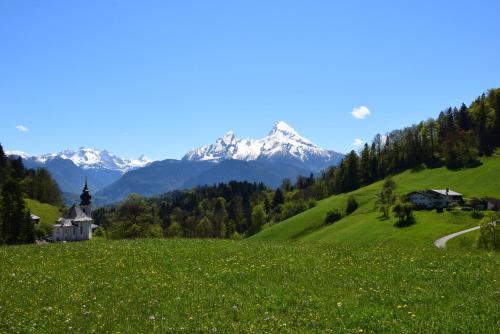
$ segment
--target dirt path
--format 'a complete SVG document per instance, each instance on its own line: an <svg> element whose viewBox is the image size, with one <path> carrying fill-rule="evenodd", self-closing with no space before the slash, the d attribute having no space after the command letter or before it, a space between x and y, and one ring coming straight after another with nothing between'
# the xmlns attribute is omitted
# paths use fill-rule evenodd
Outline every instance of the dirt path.
<svg viewBox="0 0 500 334"><path fill-rule="evenodd" d="M438 239L434 241L434 245L439 248L445 248L446 246L446 242L451 239L455 237L466 233L471 232L480 228L480 226L478 226L464 230L451 234L445 236Z"/></svg>

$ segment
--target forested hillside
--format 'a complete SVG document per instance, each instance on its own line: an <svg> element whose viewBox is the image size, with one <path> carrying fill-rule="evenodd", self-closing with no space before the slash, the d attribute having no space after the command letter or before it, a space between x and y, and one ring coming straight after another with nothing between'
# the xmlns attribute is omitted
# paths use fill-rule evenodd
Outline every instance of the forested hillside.
<svg viewBox="0 0 500 334"><path fill-rule="evenodd" d="M459 107L451 107L439 113L438 119L430 119L402 129L392 131L386 135L377 134L370 145L366 143L360 153L351 151L338 168L330 168L325 172L317 186L325 193L331 195L353 190L395 173L424 164L430 168L439 167L443 165L450 169L476 166L479 162L478 157L491 155L495 147L500 146L500 89L492 89L487 94L483 94L467 107L464 103Z"/></svg>
<svg viewBox="0 0 500 334"><path fill-rule="evenodd" d="M31 199L37 202L50 204L54 206L61 206L61 193L56 183L47 170L43 169L26 169L20 157L14 158L6 157L1 144L0 146L0 244L6 243L9 244L30 243L34 242L37 232L34 223L30 217L30 212L26 207L25 198ZM44 234L49 231L45 225L44 230L40 230L39 233ZM35 202L30 202L34 205Z"/></svg>
<svg viewBox="0 0 500 334"><path fill-rule="evenodd" d="M384 218L377 205L377 199L383 188L384 181L379 181L350 192L332 196L318 202L315 207L291 218L270 227L251 237L256 240L318 240L338 244L352 244L360 246L385 244L389 242L402 245L430 246L434 240L442 236L477 225L481 220L483 213L478 213L451 208L442 212L424 210L414 212L415 222L408 227L398 227L396 218L391 211L389 216ZM458 170L450 170L445 167L430 169L418 169L408 170L393 176L391 180L395 183L394 194L398 196L403 196L412 191L431 188L438 189L444 189L449 188L464 194L466 201L487 196L500 197L500 179L498 175L500 168L500 154L489 157L480 158L481 165L477 167ZM339 220L330 224L325 222L325 218L330 210L335 210L342 214ZM347 203L351 197L358 203L358 207L351 213L346 213Z"/></svg>

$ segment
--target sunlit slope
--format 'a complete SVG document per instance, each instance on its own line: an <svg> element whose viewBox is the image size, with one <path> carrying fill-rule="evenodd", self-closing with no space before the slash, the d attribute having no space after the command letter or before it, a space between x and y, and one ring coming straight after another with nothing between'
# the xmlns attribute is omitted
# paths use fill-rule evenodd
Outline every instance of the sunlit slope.
<svg viewBox="0 0 500 334"><path fill-rule="evenodd" d="M382 181L380 181L347 194L333 196L318 202L317 206L287 220L266 229L251 238L257 240L289 240L293 239L314 240L322 240L335 243L366 244L394 242L417 244L428 244L437 237L460 230L477 223L468 212L445 212L440 214L433 211L420 211L415 214L417 223L409 227L403 228L394 227L395 219L379 220L379 214L375 209L375 196L380 190L382 186ZM483 164L476 168L454 171L445 168L425 169L418 171L407 171L392 177L397 184L396 194L404 194L416 190L431 188L443 189L449 188L462 193L467 197L478 196L476 197L489 196L500 197L500 156L497 155L489 158L482 159ZM333 225L325 226L323 222L326 212L332 208L336 208L344 213L347 199L349 195L353 195L360 204L356 211Z"/></svg>
<svg viewBox="0 0 500 334"><path fill-rule="evenodd" d="M25 199L26 208L30 210L30 213L40 217L39 228L46 233L50 233L52 229L52 226L55 222L61 215L61 213L58 207L48 204L39 202L35 200L31 199Z"/></svg>

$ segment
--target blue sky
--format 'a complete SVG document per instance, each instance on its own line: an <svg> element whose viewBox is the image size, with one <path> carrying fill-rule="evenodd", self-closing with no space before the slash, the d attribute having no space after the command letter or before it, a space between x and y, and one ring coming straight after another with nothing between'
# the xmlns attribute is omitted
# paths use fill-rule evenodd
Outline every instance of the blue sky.
<svg viewBox="0 0 500 334"><path fill-rule="evenodd" d="M323 147L343 152L350 150L355 139L369 140L378 132L382 133L437 115L442 108L464 102L468 103L485 90L500 86L500 1L271 1L1 1L0 6L0 142L7 149L17 149L37 154L84 146L104 148L125 157L134 157L144 153L155 159L179 158L191 148L210 143L230 129L239 137L263 137L277 120L284 120L306 137ZM366 106L371 114L363 119L352 117L353 108Z"/></svg>

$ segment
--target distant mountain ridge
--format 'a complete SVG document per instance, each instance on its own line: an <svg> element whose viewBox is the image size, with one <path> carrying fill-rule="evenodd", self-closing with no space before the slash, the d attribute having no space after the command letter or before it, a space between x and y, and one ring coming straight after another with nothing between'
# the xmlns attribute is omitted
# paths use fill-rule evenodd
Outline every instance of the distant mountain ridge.
<svg viewBox="0 0 500 334"><path fill-rule="evenodd" d="M162 161L154 162L147 166L127 173L115 182L96 193L95 197L105 203L115 202L124 199L129 193L135 193L145 196L153 196L179 189L187 189L202 185L211 185L223 182L236 181L261 182L271 187L278 187L284 178L295 178L298 174L307 175L311 170L279 162L256 160L252 161L232 160L224 160L218 163L211 161L195 161L167 159Z"/></svg>
<svg viewBox="0 0 500 334"><path fill-rule="evenodd" d="M234 180L240 181L261 182L272 187L278 186L284 178L294 178L300 174L317 173L330 166L339 164L345 155L321 148L302 136L285 122L281 121L276 123L268 135L260 139L238 139L233 132L228 132L214 143L189 151L181 160L169 159L154 162L144 156L134 159L121 158L105 150L88 148L70 149L61 152L33 156L17 151L11 151L7 153L23 157L26 167L32 168L45 167L51 172L69 203L74 200L75 194L79 193L86 177L96 199L103 203L115 202L124 198L132 192L147 196L157 195L173 190Z"/></svg>
<svg viewBox="0 0 500 334"><path fill-rule="evenodd" d="M50 171L63 193L74 194L78 194L81 190L83 182L87 178L92 187L92 191L97 191L119 179L126 172L146 166L150 164L152 160L143 155L137 159L127 159L119 157L106 150L81 147L75 150L68 149L58 153L51 153L33 156L21 151L6 151L7 155L19 156L23 158L25 166L29 168L36 168L43 167Z"/></svg>
<svg viewBox="0 0 500 334"><path fill-rule="evenodd" d="M31 157L25 153L21 156L25 159L32 159L38 163L43 164L57 158L71 160L75 165L84 169L104 169L120 171L124 173L131 170L144 167L153 161L144 155L142 155L136 159L121 158L106 150L81 147L75 150L71 149L67 149L58 153L50 153ZM18 153L20 151L13 151Z"/></svg>
<svg viewBox="0 0 500 334"><path fill-rule="evenodd" d="M308 168L312 170L320 170L329 166L338 164L343 159L343 154L321 148L302 136L294 129L283 121L278 121L266 137L259 139L238 139L232 131L228 132L222 137L217 139L215 143L197 148L190 151L182 158L186 161L205 161L220 162L226 160L235 160L252 161L257 160L280 161Z"/></svg>

